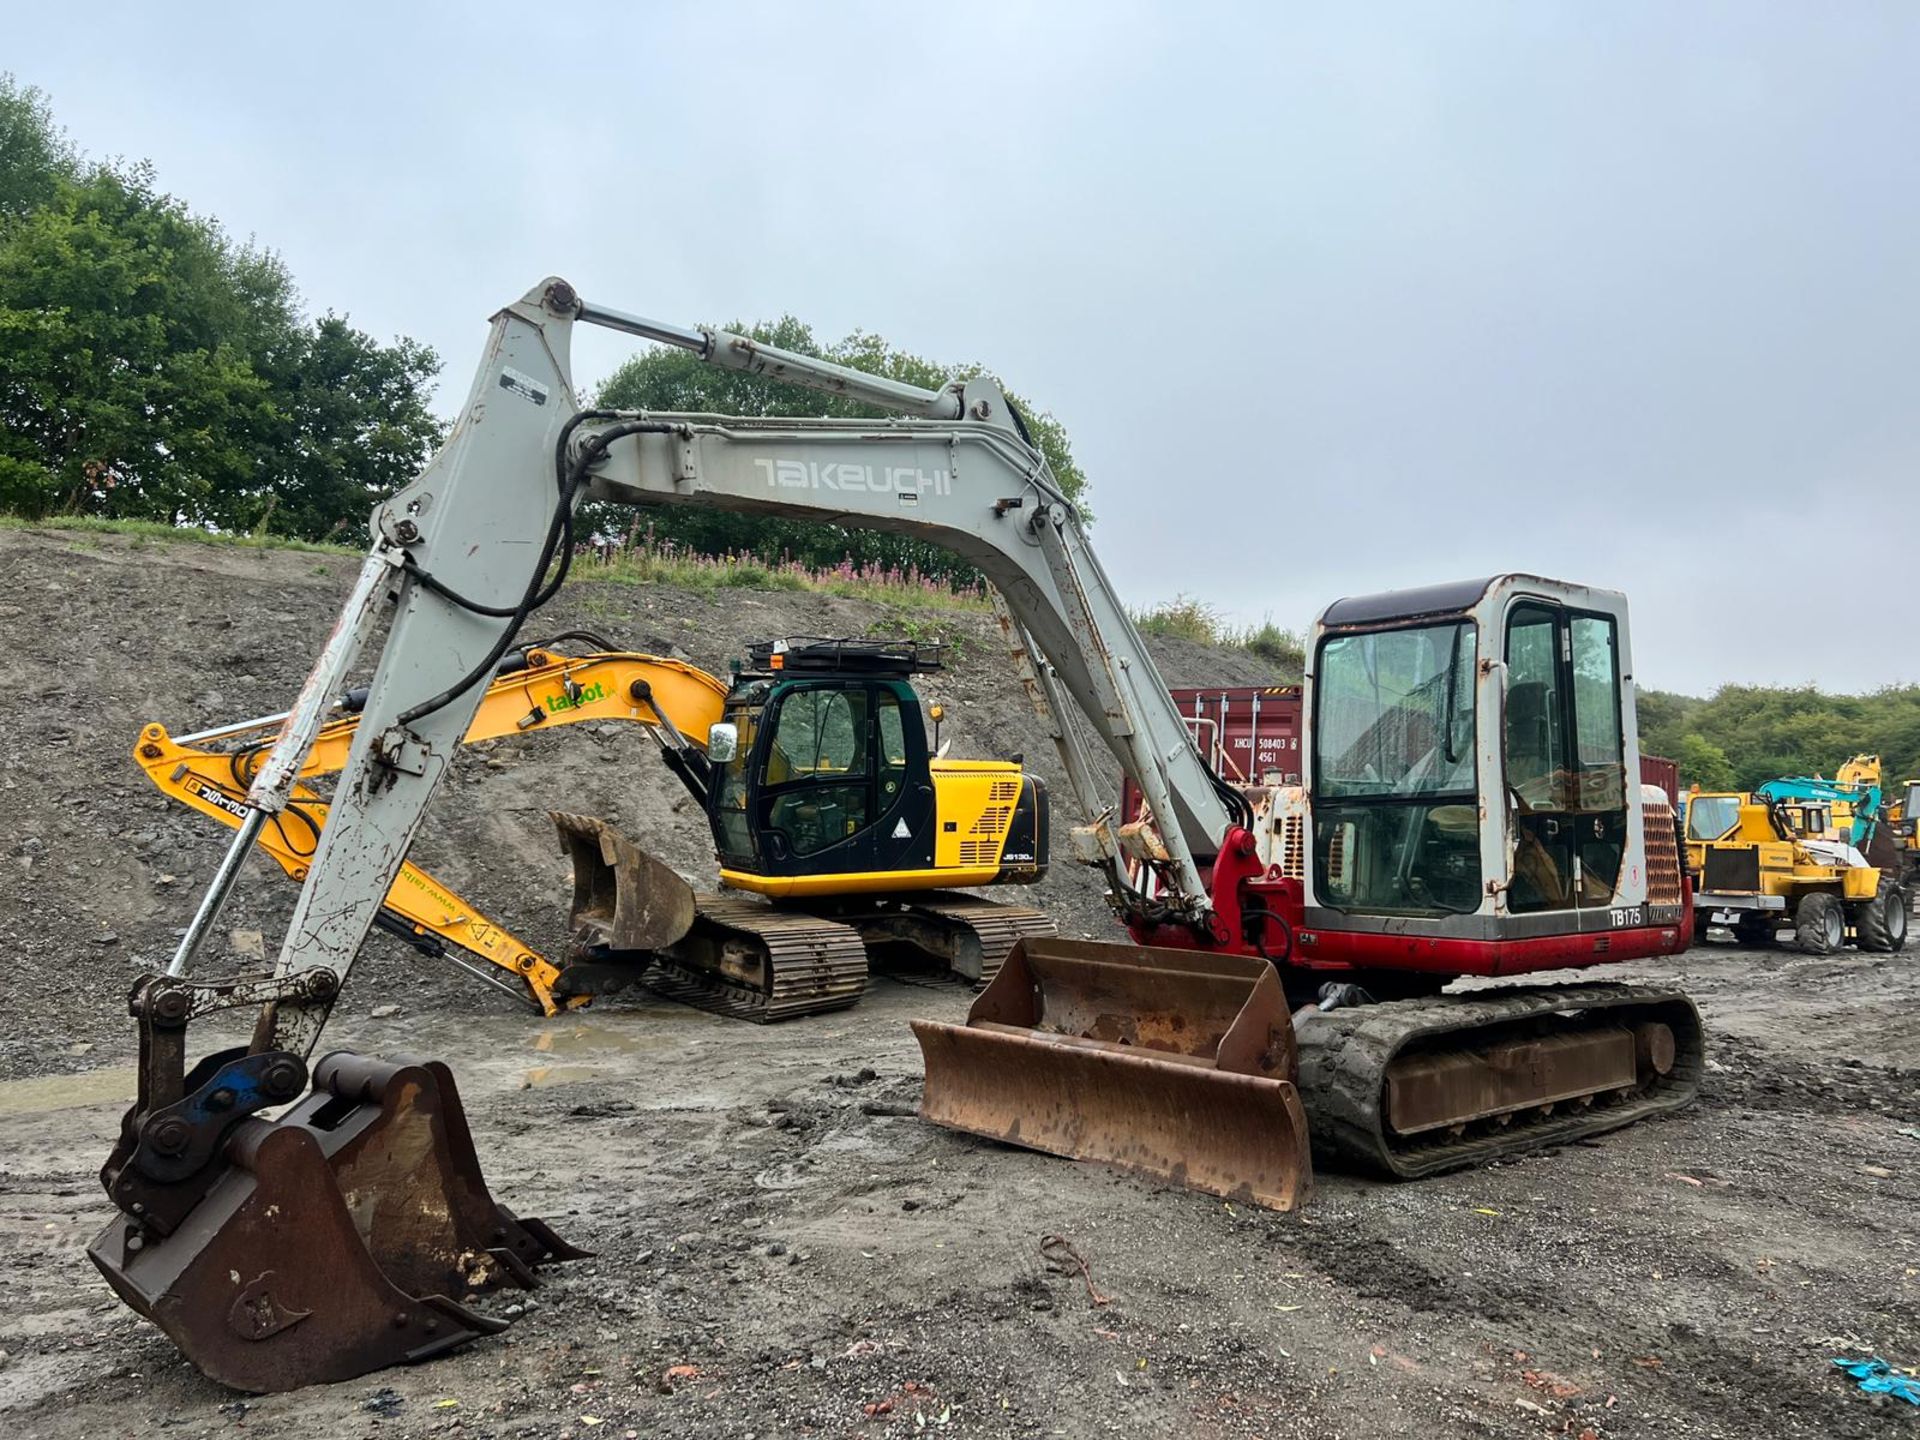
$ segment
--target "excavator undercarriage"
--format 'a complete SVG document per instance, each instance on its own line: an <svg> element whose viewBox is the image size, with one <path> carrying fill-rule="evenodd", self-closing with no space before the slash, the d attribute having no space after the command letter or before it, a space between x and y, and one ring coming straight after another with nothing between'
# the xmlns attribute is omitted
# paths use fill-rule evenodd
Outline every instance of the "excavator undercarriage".
<svg viewBox="0 0 1920 1440"><path fill-rule="evenodd" d="M1303 1090L1316 1153L1326 1160L1388 1178L1407 1179L1484 1164L1508 1155L1575 1141L1687 1104L1696 1096L1703 1065L1703 1032L1696 1008L1683 994L1644 987L1604 984L1479 990L1427 1000L1389 1002L1304 1014L1297 1027Z"/></svg>
<svg viewBox="0 0 1920 1440"><path fill-rule="evenodd" d="M763 1024L852 1006L862 997L871 965L888 963L890 952L906 951L904 963L977 986L989 983L1018 939L1055 934L1053 919L1037 910L964 894L937 892L813 897L776 904L734 889L700 894L602 818L556 813L552 816L573 866L575 885L569 953L560 973L559 993L565 997L603 993L638 982L676 1001Z"/></svg>

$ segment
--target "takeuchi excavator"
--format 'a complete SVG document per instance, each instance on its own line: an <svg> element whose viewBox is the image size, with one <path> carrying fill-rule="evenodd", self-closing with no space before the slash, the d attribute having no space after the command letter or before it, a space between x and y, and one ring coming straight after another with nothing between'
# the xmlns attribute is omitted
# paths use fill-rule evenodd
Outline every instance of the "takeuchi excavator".
<svg viewBox="0 0 1920 1440"><path fill-rule="evenodd" d="M754 645L729 682L680 660L619 650L593 634L572 632L512 649L500 660L463 739L466 744L591 722L640 724L707 817L720 863L721 891L701 894L603 819L562 812L552 814L575 871L568 952L556 960L543 955L410 860L401 867L374 921L379 928L553 1014L640 981L685 1002L740 1018L766 1022L851 1006L866 989L870 950L906 948L972 985L988 984L1016 940L1056 933L1045 913L956 890L1035 882L1046 873L1049 816L1045 784L1013 762L951 759L930 745L912 677L941 670L941 646L909 641L791 637ZM149 779L169 797L236 828L248 817L247 791L283 717L274 715L174 738L157 722L143 727L133 753ZM366 695L348 691L318 734L286 803L262 830L258 847L294 879L305 880L330 811L311 783L345 767Z"/></svg>
<svg viewBox="0 0 1920 1440"><path fill-rule="evenodd" d="M444 446L418 477L373 512L373 543L334 630L246 790L246 816L165 974L143 978L129 1002L141 1032L140 1090L102 1177L120 1212L90 1248L107 1279L208 1374L244 1389L281 1389L434 1354L498 1327L463 1297L574 1253L546 1226L517 1218L488 1193L448 1069L431 1061L310 1054L425 810L521 626L565 581L578 501L700 505L908 533L946 546L979 567L998 591L1017 669L1055 740L1083 822L1070 832L1074 857L1100 869L1132 945L1022 939L962 1024L915 1023L927 1065L923 1115L937 1123L1287 1208L1310 1181L1309 1130L1323 1154L1407 1177L1589 1135L1687 1102L1702 1066L1700 1021L1684 995L1601 983L1438 992L1457 976L1508 977L1676 952L1691 939L1691 912L1666 799L1639 785L1626 601L1619 594L1520 574L1336 602L1315 626L1304 787L1231 786L1209 768L1023 419L993 380L977 375L932 391L772 348L732 333L666 325L588 302L553 278L497 313L472 390ZM360 653L384 622L387 633L272 975L210 981L187 974L251 846L289 803L305 759ZM683 348L709 363L822 389L887 410L884 420L757 418L580 409L569 370L570 332L583 322ZM192 1020L240 1004L259 1007L251 1043L185 1064ZM1145 818L1122 825L1106 785L1114 761L1143 798ZM772 854L764 826L744 828L739 853ZM889 834L912 801L900 794L878 816ZM1152 872L1152 888L1128 882L1127 858ZM740 774L767 762L756 738Z"/></svg>

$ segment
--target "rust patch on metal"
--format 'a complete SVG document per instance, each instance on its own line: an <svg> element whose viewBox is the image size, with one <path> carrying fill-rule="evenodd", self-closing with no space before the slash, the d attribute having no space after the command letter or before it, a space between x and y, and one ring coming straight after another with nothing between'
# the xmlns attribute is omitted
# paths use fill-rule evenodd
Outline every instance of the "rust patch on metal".
<svg viewBox="0 0 1920 1440"><path fill-rule="evenodd" d="M1396 1058L1386 1071L1386 1119L1394 1133L1410 1135L1630 1089L1638 1082L1635 1032L1619 1027L1598 1027L1575 1033L1524 1038L1475 1049Z"/></svg>

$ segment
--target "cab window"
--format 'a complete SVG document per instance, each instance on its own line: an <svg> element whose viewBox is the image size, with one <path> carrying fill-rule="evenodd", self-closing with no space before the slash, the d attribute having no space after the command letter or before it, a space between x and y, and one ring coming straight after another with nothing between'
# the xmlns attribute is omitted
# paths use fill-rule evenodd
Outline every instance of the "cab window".
<svg viewBox="0 0 1920 1440"><path fill-rule="evenodd" d="M899 698L888 689L876 692L876 715L878 738L879 805L882 812L888 809L898 797L904 784L907 767L907 743Z"/></svg>
<svg viewBox="0 0 1920 1440"><path fill-rule="evenodd" d="M752 819L749 813L749 771L756 733L757 706L749 705L730 706L725 718L735 725L738 733L738 745L733 758L725 763L720 771L714 801L720 835L720 847L723 857L736 863L749 862L755 854Z"/></svg>
<svg viewBox="0 0 1920 1440"><path fill-rule="evenodd" d="M1559 686L1558 629L1554 612L1532 606L1517 610L1509 628L1507 653L1508 675L1505 710L1507 784L1520 804L1528 810L1562 810L1568 770Z"/></svg>
<svg viewBox="0 0 1920 1440"><path fill-rule="evenodd" d="M803 690L790 693L781 704L766 779L769 785L846 776L865 769L864 757L866 696L863 692L839 690Z"/></svg>
<svg viewBox="0 0 1920 1440"><path fill-rule="evenodd" d="M782 699L766 762L765 785L774 796L768 809L767 827L777 843L796 856L811 855L850 838L869 823L870 797L868 694L863 690L794 690Z"/></svg>
<svg viewBox="0 0 1920 1440"><path fill-rule="evenodd" d="M1739 819L1741 802L1738 796L1718 796L1694 795L1687 800L1687 838L1696 841L1711 841L1721 839L1733 830Z"/></svg>
<svg viewBox="0 0 1920 1440"><path fill-rule="evenodd" d="M1504 733L1505 784L1514 831L1513 873L1506 896L1515 913L1606 906L1615 896L1625 851L1627 815L1620 670L1615 619L1604 615L1573 613L1554 605L1529 601L1515 606L1508 619Z"/></svg>
<svg viewBox="0 0 1920 1440"><path fill-rule="evenodd" d="M1314 728L1315 894L1330 907L1361 913L1436 916L1474 911L1482 894L1476 796L1475 713L1478 636L1473 623L1463 620L1443 624L1331 636L1319 647Z"/></svg>
<svg viewBox="0 0 1920 1440"><path fill-rule="evenodd" d="M1582 810L1612 810L1625 805L1625 779L1621 725L1619 670L1615 646L1615 623L1610 617L1576 615L1570 621L1570 632L1576 756L1580 775Z"/></svg>

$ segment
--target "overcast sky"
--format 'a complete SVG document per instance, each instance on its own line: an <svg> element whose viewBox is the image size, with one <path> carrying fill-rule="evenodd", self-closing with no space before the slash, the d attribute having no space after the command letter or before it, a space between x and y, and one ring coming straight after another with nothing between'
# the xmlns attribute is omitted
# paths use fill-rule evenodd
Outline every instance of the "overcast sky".
<svg viewBox="0 0 1920 1440"><path fill-rule="evenodd" d="M2 66L49 92L57 115L88 152L152 158L167 189L283 254L312 309L335 308L383 339L405 332L433 344L446 362L442 409L465 392L490 312L553 272L599 302L685 324L797 314L827 338L860 326L937 360L980 360L1063 421L1093 485L1097 547L1128 602L1140 607L1185 591L1241 618L1302 627L1335 596L1515 568L1627 590L1641 685L1703 691L1730 679L1864 689L1920 673L1920 5L1780 4L1061 5L154 5L29 6L10 18ZM576 374L599 380L638 342L582 331Z"/></svg>

